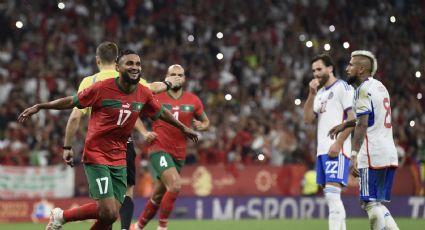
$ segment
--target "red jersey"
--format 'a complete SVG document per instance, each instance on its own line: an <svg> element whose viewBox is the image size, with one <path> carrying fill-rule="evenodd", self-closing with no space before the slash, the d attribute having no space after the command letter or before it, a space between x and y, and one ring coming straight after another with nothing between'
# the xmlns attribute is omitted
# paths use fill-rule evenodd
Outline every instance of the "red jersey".
<svg viewBox="0 0 425 230"><path fill-rule="evenodd" d="M97 82L88 88L83 90L74 97L74 105L79 108L92 107L85 143L83 154L83 162L115 166L126 166L126 143L135 125L135 122L142 112L146 115L155 118L159 117L162 111L161 107L155 99L149 89L139 84L137 85L136 89L129 93L124 92L118 84L118 77Z"/></svg>
<svg viewBox="0 0 425 230"><path fill-rule="evenodd" d="M188 92L183 92L180 98L174 98L166 92L155 95L162 107L169 110L177 120L178 120L189 128L194 118L202 121L204 114L203 104L197 96ZM161 151L167 152L177 160L185 160L186 154L186 136L177 128L161 120L158 120L153 123L153 131L158 134L157 138L149 145L148 152L151 153Z"/></svg>

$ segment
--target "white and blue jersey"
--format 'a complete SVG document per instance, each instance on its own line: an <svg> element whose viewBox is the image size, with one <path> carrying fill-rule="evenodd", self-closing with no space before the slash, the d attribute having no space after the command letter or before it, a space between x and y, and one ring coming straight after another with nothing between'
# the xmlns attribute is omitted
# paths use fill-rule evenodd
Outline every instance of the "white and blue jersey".
<svg viewBox="0 0 425 230"><path fill-rule="evenodd" d="M330 160L327 155L331 146L336 141L331 139L328 135L329 130L335 126L341 124L347 117L347 112L352 109L353 96L354 92L353 88L350 86L343 80L336 80L333 84L327 87L323 87L318 91L313 103L313 111L318 119L317 136L317 161L316 165L317 177L317 183L323 185L329 182L336 182L346 186L348 179L349 160L351 151L351 136L347 137L342 147L340 156Z"/></svg>
<svg viewBox="0 0 425 230"><path fill-rule="evenodd" d="M398 160L397 153L393 138L391 118L390 96L385 86L379 81L369 76L355 91L353 106L356 117L368 115L368 126L366 136L358 154L358 166L360 173L360 199L366 201L389 201L395 169L398 165Z"/></svg>

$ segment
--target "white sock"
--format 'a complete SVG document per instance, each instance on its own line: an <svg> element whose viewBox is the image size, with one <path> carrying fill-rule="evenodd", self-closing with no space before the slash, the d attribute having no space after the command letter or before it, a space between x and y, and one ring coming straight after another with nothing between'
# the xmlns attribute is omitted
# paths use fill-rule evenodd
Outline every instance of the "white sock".
<svg viewBox="0 0 425 230"><path fill-rule="evenodd" d="M380 206L382 205L378 202L368 202L364 207L364 209L367 213L369 218L371 230L385 230L385 220L384 213Z"/></svg>
<svg viewBox="0 0 425 230"><path fill-rule="evenodd" d="M329 230L345 230L345 221L346 215L344 206L341 199L341 188L330 185L326 185L324 191L329 210L329 215L328 219L329 225Z"/></svg>
<svg viewBox="0 0 425 230"><path fill-rule="evenodd" d="M386 230L399 230L399 229L396 223L388 209L387 210L386 206L381 203L380 207L384 215L385 220L385 224Z"/></svg>

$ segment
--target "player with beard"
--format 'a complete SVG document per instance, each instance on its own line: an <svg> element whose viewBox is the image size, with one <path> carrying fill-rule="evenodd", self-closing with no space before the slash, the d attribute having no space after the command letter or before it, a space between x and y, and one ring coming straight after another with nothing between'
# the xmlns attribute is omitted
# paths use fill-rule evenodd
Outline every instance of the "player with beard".
<svg viewBox="0 0 425 230"><path fill-rule="evenodd" d="M119 74L115 69L116 62L115 62L118 55L118 46L112 42L107 41L100 43L96 50L96 64L99 70L96 74L83 78L78 88L78 92L80 92L94 84L96 82L112 78L116 78ZM127 143L127 152L126 156L127 162L127 189L126 196L120 210L121 229L129 229L133 215L134 210L133 195L136 173L135 161L136 153L131 136ZM80 109L75 107L70 114L66 127L64 139L63 154L63 158L67 164L73 167L74 161L74 153L72 147L73 139L79 127L81 118L86 115L90 116L91 107ZM148 87L154 94L169 90L172 86L181 84L173 78L169 78L162 82L156 82L148 83L145 79L140 78L139 84ZM139 117L136 122L135 128L142 134L144 140L148 143L155 138L155 134L146 130L142 122ZM78 207L73 210L79 212Z"/></svg>
<svg viewBox="0 0 425 230"><path fill-rule="evenodd" d="M82 159L89 186L90 195L96 201L78 207L78 213L72 209L64 210L57 208L53 209L46 230L61 229L63 224L67 222L90 219L97 220L91 228L101 230L112 229L112 225L118 217L118 213L125 196L127 184L126 177L126 144L137 119L142 113L154 119L159 118L175 127L185 136L197 142L197 135L194 131L175 119L169 111L162 109L148 88L139 84L141 73L141 59L134 51L124 51L117 59L116 70L120 73L117 78L98 82L74 96L70 96L45 103L37 104L23 111L18 118L19 122L24 122L41 109L69 109L75 107L81 108L88 107L92 108Z"/></svg>
<svg viewBox="0 0 425 230"><path fill-rule="evenodd" d="M351 162L350 169L355 177L359 177L360 181L360 200L362 209L367 212L372 230L379 230L383 229L394 230L399 229L391 214L383 203L390 202L390 197L395 171L398 166L398 160L397 153L393 138L391 119L391 110L389 93L384 85L373 77L377 69L377 61L374 55L370 51L362 50L352 52L350 61L346 70L348 77L347 81L356 88L354 96L354 110L357 118L346 122L333 128L329 131L330 138L334 138L345 129L355 127L352 142Z"/></svg>
<svg viewBox="0 0 425 230"><path fill-rule="evenodd" d="M346 226L345 222L346 214L344 206L341 199L341 193L342 187L347 186L348 180L349 164L351 143L350 142L350 130L346 130L339 136L337 140L332 140L327 134L330 128L342 123L346 119L350 120L354 118L352 107L353 89L346 82L335 77L335 66L331 58L327 55L320 55L313 58L311 62L313 75L314 79L309 82L309 94L304 106L304 121L311 124L317 117L317 150L316 171L317 175L316 180L317 184L323 187L325 199L329 208L328 225L330 230L345 230Z"/></svg>
<svg viewBox="0 0 425 230"><path fill-rule="evenodd" d="M183 135L174 127L168 124L158 120L153 123L153 131L157 133L156 138L151 143L148 148L149 155L151 163L157 176L157 180L155 181L154 190L144 209L139 217L138 222L133 225L134 229L143 229L147 224L155 215L159 209L159 223L158 230L166 230L169 216L173 210L174 204L181 187L181 179L179 174L184 164L186 156L186 141ZM182 85L171 88L170 91L156 95L156 97L161 105L172 113L174 117L189 127L192 123L197 131L203 131L208 129L210 122L204 111L202 102L197 96L189 92L183 91ZM183 84L185 80L184 69L179 65L172 65L168 68L167 77L176 77L181 78Z"/></svg>

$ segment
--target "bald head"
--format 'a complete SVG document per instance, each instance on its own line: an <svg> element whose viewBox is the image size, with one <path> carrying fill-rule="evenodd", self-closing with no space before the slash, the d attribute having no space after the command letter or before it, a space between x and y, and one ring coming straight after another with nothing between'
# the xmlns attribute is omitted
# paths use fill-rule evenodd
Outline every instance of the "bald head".
<svg viewBox="0 0 425 230"><path fill-rule="evenodd" d="M169 67L167 71L167 74L171 72L176 69L177 70L183 70L184 73L184 70L182 66L178 64L174 64L170 66Z"/></svg>
<svg viewBox="0 0 425 230"><path fill-rule="evenodd" d="M173 86L172 90L174 91L178 91L182 89L182 85L184 84L185 80L185 73L184 69L181 65L175 64L174 64L170 66L169 67L167 71L166 78L172 77L173 78L181 78L181 85L177 86Z"/></svg>

